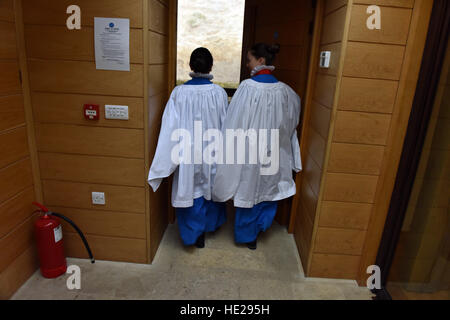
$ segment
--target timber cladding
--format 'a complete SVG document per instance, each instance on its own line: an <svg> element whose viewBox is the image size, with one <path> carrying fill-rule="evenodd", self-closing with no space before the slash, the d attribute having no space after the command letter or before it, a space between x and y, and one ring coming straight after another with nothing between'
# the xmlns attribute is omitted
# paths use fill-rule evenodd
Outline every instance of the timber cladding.
<svg viewBox="0 0 450 320"><path fill-rule="evenodd" d="M168 47L169 1L148 0L68 1L53 0L39 1L23 0L24 31L35 132L44 202L50 209L63 214L74 220L85 233L96 259L145 263L151 262L167 222L167 203L163 200L165 206L158 205L158 198L167 199L167 187L165 183L156 195L149 191L146 179L159 132L161 117L167 97L168 77ZM130 18L130 72L97 70L95 66L94 37L94 17ZM66 256L86 258L87 254L80 239L69 225L63 224ZM129 107L129 121L105 120L104 107L108 105L125 105ZM68 30L66 26L66 8L70 5L78 5L81 9L81 30ZM84 103L100 105L100 121L86 121L81 110ZM91 192L105 192L106 205L92 205Z"/></svg>
<svg viewBox="0 0 450 320"><path fill-rule="evenodd" d="M0 253L0 299L8 299L37 268L36 250L34 244L33 222L34 222L33 208L31 202L36 200L35 193L35 182L32 166L32 158L30 154L29 131L24 103L24 94L20 78L20 61L19 57L20 43L16 24L21 24L16 19L13 0L0 1L0 139L0 144L2 151L0 158L0 244L1 248Z"/></svg>
<svg viewBox="0 0 450 320"><path fill-rule="evenodd" d="M394 127L405 125L393 122L399 91L412 20L414 0L347 1L327 0L324 4L322 34L319 49L331 51L334 61L329 69L317 69L306 138L305 159L299 203L296 212L295 235L307 276L316 277L357 279L360 271L361 258L367 238L367 233L376 202L377 190L386 160L385 155L390 152L389 137ZM381 7L382 30L369 30L366 26L366 21L369 16L366 12L367 7L374 4Z"/></svg>

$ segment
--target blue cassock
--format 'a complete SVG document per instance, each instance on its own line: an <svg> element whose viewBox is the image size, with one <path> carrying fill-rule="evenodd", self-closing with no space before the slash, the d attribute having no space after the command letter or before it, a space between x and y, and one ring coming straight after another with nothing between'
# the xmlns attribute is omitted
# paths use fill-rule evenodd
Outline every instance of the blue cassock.
<svg viewBox="0 0 450 320"><path fill-rule="evenodd" d="M267 230L272 225L277 209L278 201L265 201L257 204L251 208L236 208L235 217L235 229L234 227L235 241L238 243L247 243L255 241L259 233ZM263 83L277 83L278 81L272 74L260 74L251 78L255 81Z"/></svg>
<svg viewBox="0 0 450 320"><path fill-rule="evenodd" d="M203 197L201 197L194 200L193 206L186 208L176 208L176 213L180 235L185 245L193 245L201 234L208 232L213 232L226 222L226 210L225 203L220 203L207 200ZM205 78L194 78L188 81L183 85L203 85L212 84L212 82Z"/></svg>

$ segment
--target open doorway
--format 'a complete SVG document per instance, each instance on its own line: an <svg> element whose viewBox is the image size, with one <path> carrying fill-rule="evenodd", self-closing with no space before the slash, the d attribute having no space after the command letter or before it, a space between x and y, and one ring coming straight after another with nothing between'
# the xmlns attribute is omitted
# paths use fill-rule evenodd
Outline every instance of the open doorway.
<svg viewBox="0 0 450 320"><path fill-rule="evenodd" d="M200 0L178 0L177 21L177 72L176 76L177 84L183 83L189 79L189 58L192 51L196 48L201 46L206 47L210 50L215 60L212 72L214 76L213 82L224 87L231 98L240 82L250 77L250 72L246 66L246 55L251 46L257 42L274 43L280 44L281 49L274 64L276 68L274 74L279 80L291 86L304 101L306 95L316 4L316 0L301 1L281 0L276 2L269 0L216 0L207 2ZM289 226L292 198L279 202L276 220L280 225ZM299 134L302 128L298 128ZM302 105L302 116L304 107Z"/></svg>

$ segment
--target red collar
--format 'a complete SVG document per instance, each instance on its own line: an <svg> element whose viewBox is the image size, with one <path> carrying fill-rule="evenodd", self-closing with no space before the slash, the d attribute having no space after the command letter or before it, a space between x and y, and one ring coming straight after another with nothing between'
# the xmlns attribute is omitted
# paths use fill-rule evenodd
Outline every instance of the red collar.
<svg viewBox="0 0 450 320"><path fill-rule="evenodd" d="M264 69L260 71L253 76L256 76L266 74L271 74L271 71L267 69Z"/></svg>

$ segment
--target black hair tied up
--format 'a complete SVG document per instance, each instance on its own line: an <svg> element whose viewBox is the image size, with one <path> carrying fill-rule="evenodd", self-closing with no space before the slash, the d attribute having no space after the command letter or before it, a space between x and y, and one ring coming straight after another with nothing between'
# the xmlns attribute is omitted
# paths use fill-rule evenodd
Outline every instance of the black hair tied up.
<svg viewBox="0 0 450 320"><path fill-rule="evenodd" d="M275 60L276 54L278 54L280 50L280 45L278 44L269 45L264 43L257 43L252 47L250 51L253 56L258 59L261 58L265 58L266 62L266 65L272 65L274 60Z"/></svg>
<svg viewBox="0 0 450 320"><path fill-rule="evenodd" d="M212 68L213 64L213 58L209 50L205 48L201 47L196 49L192 52L190 59L190 66L193 71L197 73L202 73L206 74L210 72Z"/></svg>

